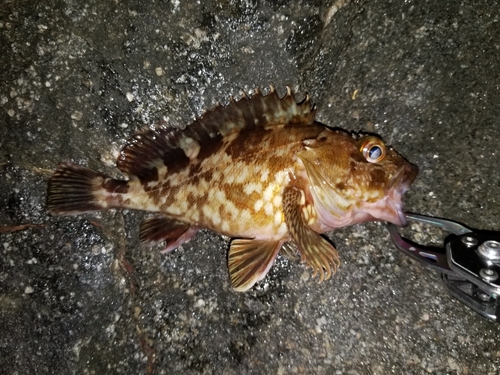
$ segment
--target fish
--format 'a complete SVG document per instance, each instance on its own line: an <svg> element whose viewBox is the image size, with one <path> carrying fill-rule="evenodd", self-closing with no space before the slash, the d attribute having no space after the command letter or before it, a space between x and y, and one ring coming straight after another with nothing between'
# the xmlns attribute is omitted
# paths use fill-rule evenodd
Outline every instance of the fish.
<svg viewBox="0 0 500 375"><path fill-rule="evenodd" d="M286 87L286 92L282 98L272 85L266 94L256 88L251 95L243 92L238 100L232 98L224 105L219 103L183 129L165 125L142 128L125 144L118 157L117 167L129 179L121 180L71 162L61 162L48 180L47 209L53 215L74 215L106 209L133 209L154 213L141 222L139 237L142 244L151 245L165 243L164 252L169 252L190 240L202 228L230 237L228 260L229 278L234 291L246 291L266 276L280 250L286 254L295 248L304 264L322 281L330 278L340 264L337 249L322 235L335 229L367 221L387 221L400 226L406 225L402 197L416 177L418 169L375 135L354 133L325 125L315 120L316 108L308 94L299 103L290 87Z"/></svg>

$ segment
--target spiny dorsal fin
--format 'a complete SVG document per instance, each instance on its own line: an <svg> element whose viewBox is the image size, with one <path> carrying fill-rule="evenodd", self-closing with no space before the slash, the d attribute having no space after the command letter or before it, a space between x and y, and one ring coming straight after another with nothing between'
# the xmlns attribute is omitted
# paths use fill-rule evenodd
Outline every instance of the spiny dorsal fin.
<svg viewBox="0 0 500 375"><path fill-rule="evenodd" d="M252 127L266 127L285 124L293 125L299 123L303 125L314 124L315 106L311 104L308 94L301 103L297 103L291 88L287 86L287 93L281 99L272 85L268 95L263 95L259 89L254 89L254 95L250 98L245 92L238 101L231 98L227 107L219 104L204 114L183 130L168 128L163 126L156 129L145 128L138 132L123 148L117 162L118 169L131 177L135 176L142 180L147 180L156 176L159 170L166 166L169 173L184 168L192 159L196 158L201 148L209 143L219 141L227 135Z"/></svg>

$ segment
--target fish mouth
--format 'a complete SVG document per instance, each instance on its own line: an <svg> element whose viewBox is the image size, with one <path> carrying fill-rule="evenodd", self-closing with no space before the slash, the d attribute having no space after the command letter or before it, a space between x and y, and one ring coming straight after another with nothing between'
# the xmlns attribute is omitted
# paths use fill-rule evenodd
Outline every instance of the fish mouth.
<svg viewBox="0 0 500 375"><path fill-rule="evenodd" d="M418 173L418 167L412 164L409 164L400 169L400 170L392 180L386 196L386 200L388 211L383 219L396 225L401 226L407 226L407 221L406 216L403 210L402 196L410 187L410 186L415 179Z"/></svg>
<svg viewBox="0 0 500 375"><path fill-rule="evenodd" d="M378 197L375 201L361 200L356 201L357 197L347 196L342 195L328 180L323 177L314 164L302 158L311 186L311 192L314 198L316 208L321 224L319 230L323 232L333 229L366 221L386 221L399 226L407 226L406 216L403 210L402 196L410 187L418 173L418 167L405 161L401 165L394 176L386 184L384 190L376 192Z"/></svg>

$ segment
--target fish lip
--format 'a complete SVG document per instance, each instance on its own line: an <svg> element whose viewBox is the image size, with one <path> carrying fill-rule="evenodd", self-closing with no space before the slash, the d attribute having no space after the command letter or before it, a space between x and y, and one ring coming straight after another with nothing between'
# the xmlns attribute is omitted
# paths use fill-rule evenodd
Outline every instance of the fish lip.
<svg viewBox="0 0 500 375"><path fill-rule="evenodd" d="M403 210L402 198L405 192L408 190L418 174L418 166L411 164L403 166L392 180L387 196L387 202L394 214L393 220L387 220L396 225L403 227L407 225L407 221L406 216Z"/></svg>
<svg viewBox="0 0 500 375"><path fill-rule="evenodd" d="M387 220L390 222L398 226L403 227L407 226L408 222L407 221L406 216L403 210L403 206L401 200L401 198L399 198L399 202L394 199L389 198L388 200L388 204L391 209L395 215L394 216L393 220Z"/></svg>
<svg viewBox="0 0 500 375"><path fill-rule="evenodd" d="M408 190L415 179L418 173L418 167L412 164L408 164L401 168L398 172L392 179L392 180L389 184L389 190L399 191L400 197Z"/></svg>

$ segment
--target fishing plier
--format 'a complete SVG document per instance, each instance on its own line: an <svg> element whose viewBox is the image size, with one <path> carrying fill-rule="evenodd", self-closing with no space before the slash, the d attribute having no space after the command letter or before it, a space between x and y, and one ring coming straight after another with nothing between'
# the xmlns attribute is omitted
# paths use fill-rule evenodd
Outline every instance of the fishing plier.
<svg viewBox="0 0 500 375"><path fill-rule="evenodd" d="M469 228L459 223L450 220L410 213L405 213L407 221L413 221L432 226L436 226L447 232L452 233L444 241L444 247L425 246L415 243L401 236L396 226L388 223L388 228L393 242L397 248L426 267L441 274L441 278L447 291L455 298L482 316L492 321L500 322L500 232L484 231Z"/></svg>

